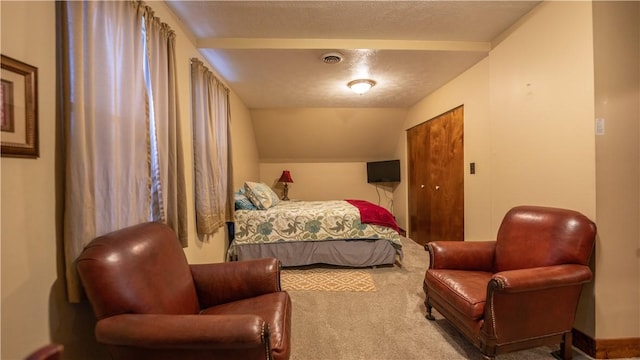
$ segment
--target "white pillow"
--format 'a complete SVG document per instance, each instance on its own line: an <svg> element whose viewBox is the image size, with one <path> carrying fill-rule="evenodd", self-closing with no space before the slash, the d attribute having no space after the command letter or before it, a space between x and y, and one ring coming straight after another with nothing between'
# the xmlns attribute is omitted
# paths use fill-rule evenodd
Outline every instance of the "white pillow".
<svg viewBox="0 0 640 360"><path fill-rule="evenodd" d="M268 186L263 183L250 182L248 181L244 183L245 194L258 209L265 210L275 205L280 202L278 195Z"/></svg>

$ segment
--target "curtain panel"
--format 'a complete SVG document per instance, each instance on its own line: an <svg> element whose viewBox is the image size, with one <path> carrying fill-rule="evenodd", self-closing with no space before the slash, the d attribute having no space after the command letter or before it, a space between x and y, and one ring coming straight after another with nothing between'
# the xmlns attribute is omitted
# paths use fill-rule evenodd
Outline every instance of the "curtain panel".
<svg viewBox="0 0 640 360"><path fill-rule="evenodd" d="M180 149L175 82L175 70L166 64L175 64L171 50L172 36L169 31L161 31L147 6L143 2L129 1L74 2L57 2L58 9L60 89L60 109L64 132L63 136L65 169L64 237L65 267L68 298L70 302L79 302L82 297L82 289L74 262L87 243L97 236L138 223L149 221L168 221L177 231L181 230L172 219L182 216L174 210L184 206L184 200L180 196L180 169L182 158ZM152 96L159 96L151 104ZM145 58L148 66L143 68Z"/></svg>
<svg viewBox="0 0 640 360"><path fill-rule="evenodd" d="M232 221L233 209L232 173L230 157L229 124L229 91L220 81L200 60L193 58L191 62L192 106L194 161L196 223L197 231L200 236L211 235L224 225L226 221Z"/></svg>
<svg viewBox="0 0 640 360"><path fill-rule="evenodd" d="M149 102L155 121L151 131L155 130L157 141L158 166L153 169L152 176L158 181L153 181L159 187L152 188L152 205L153 219L166 223L174 229L183 247L188 246L188 240L185 171L181 124L179 114L178 91L175 46L175 34L167 24L160 21L154 14L150 7L145 7L145 24L150 81Z"/></svg>

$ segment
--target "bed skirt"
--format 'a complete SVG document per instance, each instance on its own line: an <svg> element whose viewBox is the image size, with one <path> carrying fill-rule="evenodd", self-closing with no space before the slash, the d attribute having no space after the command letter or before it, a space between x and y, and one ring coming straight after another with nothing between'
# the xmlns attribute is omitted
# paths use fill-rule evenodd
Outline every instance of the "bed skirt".
<svg viewBox="0 0 640 360"><path fill-rule="evenodd" d="M381 265L393 265L396 261L397 256L401 255L401 250L396 249L389 240L348 240L312 241L234 245L234 256L231 260L245 260L268 257L274 257L280 260L284 267L300 266L314 264L324 264L353 267L367 267Z"/></svg>

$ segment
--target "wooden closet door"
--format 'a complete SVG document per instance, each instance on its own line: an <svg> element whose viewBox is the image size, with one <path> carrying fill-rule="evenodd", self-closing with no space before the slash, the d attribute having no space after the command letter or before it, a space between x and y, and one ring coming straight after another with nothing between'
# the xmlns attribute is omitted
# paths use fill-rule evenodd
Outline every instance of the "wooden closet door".
<svg viewBox="0 0 640 360"><path fill-rule="evenodd" d="M424 189L428 175L428 154L430 135L430 128L427 123L408 129L407 139L408 155L408 173L409 177L408 192L409 229L409 237L413 240L420 244L426 244L430 226L427 215L429 211L425 208L429 202L427 197L428 193Z"/></svg>
<svg viewBox="0 0 640 360"><path fill-rule="evenodd" d="M463 107L459 107L408 130L407 139L409 166L409 236L415 241L423 245L431 241L448 240L464 241L464 179L463 134Z"/></svg>

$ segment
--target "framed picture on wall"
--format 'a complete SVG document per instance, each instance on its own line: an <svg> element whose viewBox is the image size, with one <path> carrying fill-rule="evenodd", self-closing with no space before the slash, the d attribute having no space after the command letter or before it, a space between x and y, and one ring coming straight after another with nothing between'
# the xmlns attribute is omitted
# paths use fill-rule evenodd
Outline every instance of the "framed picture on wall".
<svg viewBox="0 0 640 360"><path fill-rule="evenodd" d="M2 157L12 157L35 158L39 157L38 133L37 78L37 68L1 54L0 111L0 125L1 153Z"/></svg>

